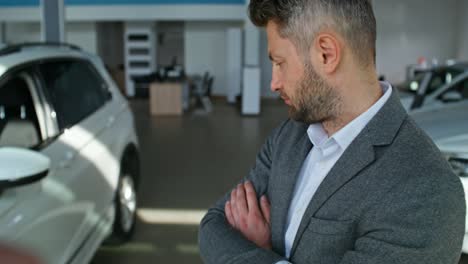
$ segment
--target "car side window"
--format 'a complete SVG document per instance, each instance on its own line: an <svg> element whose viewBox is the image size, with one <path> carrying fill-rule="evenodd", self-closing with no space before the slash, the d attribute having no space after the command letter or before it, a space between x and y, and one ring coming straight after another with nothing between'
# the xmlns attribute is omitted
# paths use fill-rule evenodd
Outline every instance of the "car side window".
<svg viewBox="0 0 468 264"><path fill-rule="evenodd" d="M4 83L0 84L0 146L5 146L29 148L33 148L37 146L41 143L41 137L38 120L30 90L31 88L23 77L15 75L6 80Z"/></svg>
<svg viewBox="0 0 468 264"><path fill-rule="evenodd" d="M68 60L64 61L47 62L40 64L39 71L42 76L45 88L55 109L60 130L70 127L80 122L96 111L105 104L108 98L108 94L104 82L88 62L77 60Z"/></svg>

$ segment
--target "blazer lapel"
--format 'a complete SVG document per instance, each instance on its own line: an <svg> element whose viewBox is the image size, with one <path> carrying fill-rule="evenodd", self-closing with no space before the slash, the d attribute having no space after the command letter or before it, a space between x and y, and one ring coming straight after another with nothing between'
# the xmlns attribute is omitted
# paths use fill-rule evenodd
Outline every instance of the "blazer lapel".
<svg viewBox="0 0 468 264"><path fill-rule="evenodd" d="M357 141L356 144L351 144L323 181L314 195L305 212L296 235L291 252L292 256L303 234L309 223L310 219L315 213L329 198L363 169L374 161L374 151L372 146L365 142L361 142Z"/></svg>
<svg viewBox="0 0 468 264"><path fill-rule="evenodd" d="M272 186L271 195L272 199L271 218L272 243L274 251L284 256L285 244L284 238L286 219L287 219L288 211L294 190L296 181L302 167L304 161L311 149L312 145L305 131L305 127L303 135L294 145L288 154L288 158L283 160L283 163L279 165L277 172L275 172L273 182L276 183Z"/></svg>
<svg viewBox="0 0 468 264"><path fill-rule="evenodd" d="M346 150L323 181L314 195L308 206L302 219L291 250L291 256L293 255L304 232L308 225L310 220L325 202L344 185L351 180L375 160L374 146L380 146L390 144L397 133L400 127L407 115L400 102L396 91L392 91L392 95L387 102Z"/></svg>

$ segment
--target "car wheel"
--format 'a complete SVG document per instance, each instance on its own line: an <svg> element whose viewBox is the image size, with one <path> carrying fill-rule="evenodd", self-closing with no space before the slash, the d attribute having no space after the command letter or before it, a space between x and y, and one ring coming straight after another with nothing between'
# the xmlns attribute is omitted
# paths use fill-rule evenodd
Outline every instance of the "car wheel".
<svg viewBox="0 0 468 264"><path fill-rule="evenodd" d="M135 178L130 172L124 172L121 176L119 182L118 187L116 191L115 202L115 218L113 228L113 233L110 240L111 243L122 243L128 241L132 236L134 232L136 219L137 201Z"/></svg>

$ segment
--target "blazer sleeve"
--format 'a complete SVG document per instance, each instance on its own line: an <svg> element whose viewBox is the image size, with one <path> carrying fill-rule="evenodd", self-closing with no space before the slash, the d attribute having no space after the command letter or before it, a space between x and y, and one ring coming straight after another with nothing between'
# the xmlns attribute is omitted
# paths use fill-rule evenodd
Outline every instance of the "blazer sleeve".
<svg viewBox="0 0 468 264"><path fill-rule="evenodd" d="M360 221L358 229L358 236L353 250L346 253L340 264L392 264L396 263L405 264L457 264L461 254L461 247L465 231L465 205L464 192L459 179L448 170L439 170L431 171L427 170L417 177L408 177L393 188L378 201Z"/></svg>
<svg viewBox="0 0 468 264"><path fill-rule="evenodd" d="M284 259L284 258L274 252L257 247L254 243L244 238L242 234L230 226L225 216L224 207L230 196L230 191L225 196L218 201L207 213L201 221L199 232L199 244L201 256L205 264L214 264L225 263L260 264L265 263L272 264ZM248 175L242 182L248 180L252 182L259 197L267 193L268 184L273 156L276 141L282 129L288 121L286 121L269 136L258 154L256 158L255 166L250 171Z"/></svg>

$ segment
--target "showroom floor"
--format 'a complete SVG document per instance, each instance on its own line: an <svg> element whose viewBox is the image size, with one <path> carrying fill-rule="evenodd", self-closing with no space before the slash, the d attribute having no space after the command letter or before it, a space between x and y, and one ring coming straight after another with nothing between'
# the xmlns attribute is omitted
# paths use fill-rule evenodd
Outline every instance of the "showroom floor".
<svg viewBox="0 0 468 264"><path fill-rule="evenodd" d="M157 263L198 264L202 262L198 254L197 242L198 222L208 207L246 174L253 162L257 151L270 131L287 117L287 111L280 101L267 101L263 103L261 117L241 117L237 109L222 102L215 103L214 112L208 115L190 113L180 117L150 117L147 101L137 100L132 102L141 148L142 177L139 192L139 215L135 237L131 242L119 247L102 246L91 264ZM459 263L468 264L468 257Z"/></svg>

